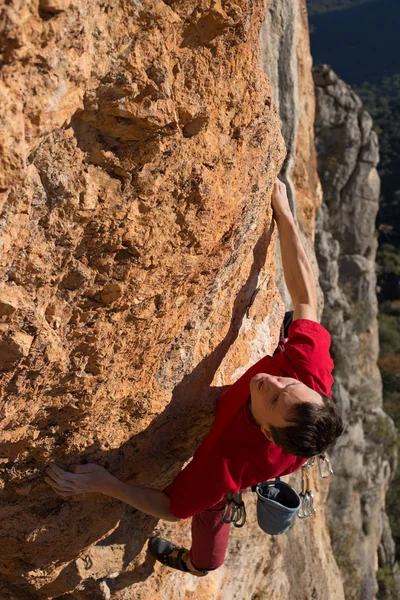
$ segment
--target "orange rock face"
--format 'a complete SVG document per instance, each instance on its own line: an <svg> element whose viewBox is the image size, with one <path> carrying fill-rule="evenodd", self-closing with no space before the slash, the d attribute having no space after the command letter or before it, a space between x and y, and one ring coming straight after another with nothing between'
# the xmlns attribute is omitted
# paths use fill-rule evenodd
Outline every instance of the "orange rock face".
<svg viewBox="0 0 400 600"><path fill-rule="evenodd" d="M0 86L2 130L0 165L1 218L0 361L2 392L0 570L10 597L25 593L48 599L73 592L75 598L93 598L91 582L109 576L112 560L102 561L102 547L114 544L119 569L126 569L143 547L156 522L104 496L77 497L67 502L55 495L42 479L49 460L63 466L84 461L100 463L124 479L162 488L191 456L211 422L213 400L241 367L272 349L283 312L275 291L270 194L285 153L270 85L260 66L259 33L265 10L264 3L247 1L81 2L12 0L0 9L2 80ZM102 546L92 544L108 536Z"/></svg>

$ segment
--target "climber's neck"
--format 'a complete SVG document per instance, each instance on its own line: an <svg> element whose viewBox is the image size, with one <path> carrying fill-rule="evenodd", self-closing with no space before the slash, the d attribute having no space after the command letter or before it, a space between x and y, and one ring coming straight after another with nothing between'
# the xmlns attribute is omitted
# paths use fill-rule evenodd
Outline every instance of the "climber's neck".
<svg viewBox="0 0 400 600"><path fill-rule="evenodd" d="M256 426L260 427L260 423L256 420L253 414L251 404L251 395L249 395L246 404L246 410L248 418L252 424L256 425Z"/></svg>

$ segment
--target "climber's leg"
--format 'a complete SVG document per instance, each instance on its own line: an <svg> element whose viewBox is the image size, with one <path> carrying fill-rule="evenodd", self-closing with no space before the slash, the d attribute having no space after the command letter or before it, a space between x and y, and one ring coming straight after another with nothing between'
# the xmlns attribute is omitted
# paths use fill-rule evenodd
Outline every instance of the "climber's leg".
<svg viewBox="0 0 400 600"><path fill-rule="evenodd" d="M226 524L222 521L222 517L226 501L224 500L210 509L196 515L192 519L192 545L189 556L192 563L195 568L201 570L214 570L221 566L224 561L229 538L230 528L230 524Z"/></svg>

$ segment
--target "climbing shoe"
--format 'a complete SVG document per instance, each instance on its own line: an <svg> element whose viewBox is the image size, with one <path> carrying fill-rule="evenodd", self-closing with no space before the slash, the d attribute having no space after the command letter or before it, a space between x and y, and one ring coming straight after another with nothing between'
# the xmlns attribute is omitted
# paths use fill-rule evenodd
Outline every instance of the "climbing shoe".
<svg viewBox="0 0 400 600"><path fill-rule="evenodd" d="M189 553L188 549L181 547L176 547L173 543L158 537L152 537L149 542L149 550L156 559L163 564L170 567L190 574L198 577L202 577L208 574L208 571L202 570L197 570L193 571L189 569L186 563Z"/></svg>

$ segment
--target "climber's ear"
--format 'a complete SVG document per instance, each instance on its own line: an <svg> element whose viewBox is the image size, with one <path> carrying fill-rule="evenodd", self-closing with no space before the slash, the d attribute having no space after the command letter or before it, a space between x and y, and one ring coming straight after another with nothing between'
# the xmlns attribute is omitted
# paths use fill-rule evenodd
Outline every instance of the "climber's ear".
<svg viewBox="0 0 400 600"><path fill-rule="evenodd" d="M265 435L270 442L274 442L272 435L269 429L265 426L261 426L261 430L264 435Z"/></svg>

